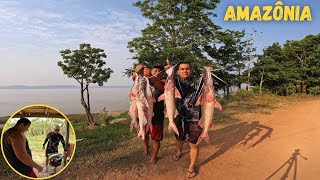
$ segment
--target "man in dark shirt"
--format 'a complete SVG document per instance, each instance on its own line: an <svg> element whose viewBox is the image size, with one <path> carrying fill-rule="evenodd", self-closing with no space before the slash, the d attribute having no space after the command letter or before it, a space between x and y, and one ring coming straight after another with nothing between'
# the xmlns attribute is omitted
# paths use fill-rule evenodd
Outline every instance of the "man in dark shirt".
<svg viewBox="0 0 320 180"><path fill-rule="evenodd" d="M30 120L26 118L22 118L17 121L17 122L14 127L10 128L4 132L2 146L3 144L3 151L6 159L13 168L20 173L26 176L36 178L38 178L33 170L33 167L37 169L39 173L40 172L44 169L42 167L32 160L32 154L27 140L24 134L27 131L31 124Z"/></svg>
<svg viewBox="0 0 320 180"><path fill-rule="evenodd" d="M50 154L54 153L58 153L58 148L59 142L61 142L63 146L64 150L64 153L66 153L66 145L63 136L59 133L60 129L60 127L59 126L55 126L53 129L53 131L47 134L46 138L43 144L43 149L45 149L45 145L48 141L47 147L45 152L46 160L46 171L49 169L47 168L49 159L48 158Z"/></svg>
<svg viewBox="0 0 320 180"><path fill-rule="evenodd" d="M161 142L163 138L164 108L164 101L158 101L158 97L164 92L164 87L165 81L160 78L163 76L164 67L162 65L156 64L150 69L142 65L138 65L135 70L136 74L132 74L134 75L133 76L133 80L134 80L137 73L138 74L142 74L142 72L145 77L149 77L150 83L152 87L155 100L153 108L154 115L152 118L152 132L147 134L143 142L144 146L144 150L146 155L149 154L149 135L151 136L153 148L152 149L151 159L149 162L154 165L157 161L157 155L159 151L160 147L160 140Z"/></svg>
<svg viewBox="0 0 320 180"><path fill-rule="evenodd" d="M196 143L202 132L202 128L198 124L201 117L201 106L195 106L196 102L200 95L200 90L202 83L201 79L194 78L190 75L192 75L191 65L188 63L180 63L178 66L177 75L175 78L176 87L179 91L181 95L181 99L176 99L176 106L179 113L175 121L177 127L179 132L179 136L175 133L176 141L177 153L172 157L176 161L181 158L183 145L187 134L190 148L190 163L188 169L188 176L189 178L197 176L195 165L199 152L199 147L196 146Z"/></svg>

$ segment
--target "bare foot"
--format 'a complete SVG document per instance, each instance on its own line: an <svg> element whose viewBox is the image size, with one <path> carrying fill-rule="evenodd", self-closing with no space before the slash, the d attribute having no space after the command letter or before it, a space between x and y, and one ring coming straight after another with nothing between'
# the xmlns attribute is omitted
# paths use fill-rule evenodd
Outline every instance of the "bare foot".
<svg viewBox="0 0 320 180"><path fill-rule="evenodd" d="M150 158L152 159L148 162L153 165L157 163L157 157L153 158Z"/></svg>

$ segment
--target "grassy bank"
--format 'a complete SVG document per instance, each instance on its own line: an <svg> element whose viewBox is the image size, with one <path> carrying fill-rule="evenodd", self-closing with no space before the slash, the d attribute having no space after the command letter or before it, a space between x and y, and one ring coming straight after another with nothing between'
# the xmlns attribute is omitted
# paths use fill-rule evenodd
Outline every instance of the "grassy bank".
<svg viewBox="0 0 320 180"><path fill-rule="evenodd" d="M85 139L77 143L77 147L75 156L69 167L55 179L88 179L89 177L93 179L102 178L110 178L118 172L126 172L143 167L150 166L147 162L148 158L143 155L141 140L137 138L135 132L130 132L129 128L130 120L127 111L105 114L95 114L94 116L100 126L90 130L86 127L84 114L77 114L67 115L72 122L76 132L77 139ZM214 119L219 130L213 130L213 134L217 136L228 136L228 128L222 129L228 125L243 122L256 121L256 117L260 115L266 115L270 114L275 110L279 108L287 108L293 103L297 103L314 99L320 97L308 96L299 96L283 97L268 95L260 97L259 96L247 95L239 96L232 96L227 99L219 100L223 107L221 112L216 111ZM169 156L174 152L175 148L173 135L168 133L165 125L164 136L159 156L162 158ZM16 177L10 169L3 164L3 157L0 161L1 175L5 178L12 177ZM161 172L161 168L155 167L150 168L150 172L157 174ZM134 179L139 177L131 177Z"/></svg>

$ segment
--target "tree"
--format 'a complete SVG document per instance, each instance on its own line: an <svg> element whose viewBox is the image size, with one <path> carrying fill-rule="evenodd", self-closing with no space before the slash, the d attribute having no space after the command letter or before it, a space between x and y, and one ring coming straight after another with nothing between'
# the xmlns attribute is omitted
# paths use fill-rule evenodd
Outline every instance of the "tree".
<svg viewBox="0 0 320 180"><path fill-rule="evenodd" d="M68 77L73 78L80 84L81 103L85 110L88 122L87 123L90 127L96 124L93 117L91 113L90 105L89 86L92 83L96 83L100 86L103 86L103 83L107 81L110 77L110 76L113 71L109 68L102 68L107 63L102 59L107 57L103 49L97 48L92 48L90 44L80 44L80 50L72 50L72 51L68 49L60 51L61 55L64 60L63 62L61 61L58 62L58 66L62 68L63 71ZM86 101L84 95L86 91Z"/></svg>
<svg viewBox="0 0 320 180"><path fill-rule="evenodd" d="M288 41L284 44L285 52L287 57L292 60L296 63L299 70L300 77L296 80L298 80L301 87L301 92L304 94L308 93L307 92L307 85L312 86L313 86L317 83L319 83L319 68L320 62L319 58L320 54L319 55L320 49L320 34L316 35L309 35L304 38L304 39L297 41Z"/></svg>
<svg viewBox="0 0 320 180"><path fill-rule="evenodd" d="M218 65L224 69L222 72L222 77L228 84L228 86L225 86L224 91L225 95L229 95L229 87L237 84L241 89L241 83L245 81L245 80L242 74L245 68L245 64L249 61L249 55L250 45L248 40L244 40L245 30L239 31L235 31L227 29L226 31L216 33L216 43L205 46L205 50L211 58L212 57L216 61Z"/></svg>
<svg viewBox="0 0 320 180"><path fill-rule="evenodd" d="M260 96L262 95L262 91L263 83L266 81L271 81L279 78L279 77L276 72L279 70L279 66L278 65L272 58L263 56L260 56L255 64L255 66L252 70L252 76L256 78L252 79L259 83L259 92Z"/></svg>
<svg viewBox="0 0 320 180"><path fill-rule="evenodd" d="M185 0L145 0L135 2L133 5L140 8L143 16L151 20L151 23L147 24L147 27L141 31L142 35L143 36L135 38L128 43L128 48L134 55L133 59L138 60L134 65L141 63L150 66L155 63L159 63L164 64L166 59L169 58L171 62L176 63L180 61L186 61L191 63L196 74L197 74L203 65L214 65L213 61L210 61L203 51L203 47L211 42L214 38L216 31L221 28L214 24L210 18L216 16L212 11L220 0L195 0L191 1ZM130 69L127 69L126 74L130 76Z"/></svg>

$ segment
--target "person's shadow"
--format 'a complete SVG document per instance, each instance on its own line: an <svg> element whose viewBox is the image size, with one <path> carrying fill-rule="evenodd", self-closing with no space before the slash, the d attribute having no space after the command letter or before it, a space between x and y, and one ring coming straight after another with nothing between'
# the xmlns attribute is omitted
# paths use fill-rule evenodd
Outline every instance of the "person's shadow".
<svg viewBox="0 0 320 180"><path fill-rule="evenodd" d="M288 165L288 167L284 174L281 178L281 180L286 180L284 179L288 178L289 173L294 163L294 173L293 180L296 180L297 172L297 166L298 160L298 156L302 157L304 160L308 160L308 159L304 157L300 154L300 150L298 149L295 150L295 151L289 159L274 172L268 177L265 179L268 180L276 174L283 168L284 168L287 163Z"/></svg>
<svg viewBox="0 0 320 180"><path fill-rule="evenodd" d="M199 164L199 167L204 165L218 157L223 154L231 148L236 145L240 143L240 144L245 145L250 141L252 141L256 136L260 136L260 138L254 143L250 146L248 146L252 148L254 147L260 143L268 137L272 137L271 136L273 129L267 126L259 124L258 120L251 123L245 122L244 122L236 124L233 124L217 130L213 131L209 133L213 140L212 141L214 146L218 146L219 150L214 153L206 159Z"/></svg>

